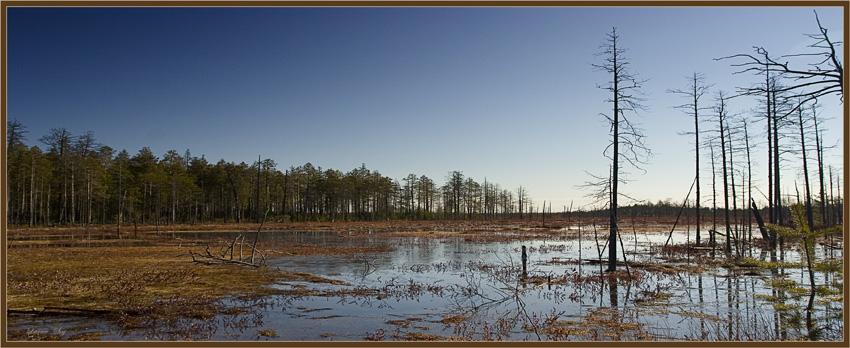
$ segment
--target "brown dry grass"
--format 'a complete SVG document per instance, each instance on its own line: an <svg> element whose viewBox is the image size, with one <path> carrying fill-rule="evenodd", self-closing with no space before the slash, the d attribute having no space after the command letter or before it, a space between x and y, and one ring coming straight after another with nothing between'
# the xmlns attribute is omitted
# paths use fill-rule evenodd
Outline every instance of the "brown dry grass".
<svg viewBox="0 0 850 348"><path fill-rule="evenodd" d="M161 304L157 300L170 300L174 303L199 301L209 303L230 295L247 295L268 293L270 284L287 281L337 282L310 274L281 271L265 268L253 269L235 265L202 265L193 263L188 254L192 247L158 246L133 247L8 248L7 279L7 308L21 310L42 309L46 307L68 307L89 310L102 310L112 312L148 312L158 310ZM203 251L194 246L194 252Z"/></svg>

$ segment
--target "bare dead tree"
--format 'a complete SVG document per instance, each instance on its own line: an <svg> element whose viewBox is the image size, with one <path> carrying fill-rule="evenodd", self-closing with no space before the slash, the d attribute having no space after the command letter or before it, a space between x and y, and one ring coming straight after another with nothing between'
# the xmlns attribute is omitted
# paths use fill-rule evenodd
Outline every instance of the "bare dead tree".
<svg viewBox="0 0 850 348"><path fill-rule="evenodd" d="M802 160L804 176L805 200L805 215L806 221L810 227L814 228L814 221L811 197L811 190L810 186L808 162L807 156L805 127L804 112L804 108L797 108L798 123L799 129Z"/></svg>
<svg viewBox="0 0 850 348"><path fill-rule="evenodd" d="M733 213L732 221L736 221L732 231L727 231L727 240L732 238L734 236L736 254L740 257L740 244L739 227L737 213L737 193L735 181L735 163L734 161L736 150L734 146L735 139L735 135L733 131L733 127L730 127L731 119L727 119L725 128L726 134L726 140L728 143L728 151L727 156L728 162L730 186L732 195L731 199L732 201L732 215Z"/></svg>
<svg viewBox="0 0 850 348"><path fill-rule="evenodd" d="M742 118L741 122L744 133L744 143L746 151L747 165L747 200L741 207L745 207L749 206L749 202L753 202L752 193L752 165L750 139L748 128L748 122L747 118ZM752 224L751 220L752 214L745 214L747 217L746 223L748 235L748 242L752 244ZM752 253L752 248L749 248L750 253Z"/></svg>
<svg viewBox="0 0 850 348"><path fill-rule="evenodd" d="M779 92L785 88L780 82L778 76L767 74L764 84L754 88L764 94L765 98L763 115L766 122L766 129L768 164L768 206L770 223L780 224L783 220L783 212L780 188L781 170L781 154L788 151L785 147L781 147L781 140L789 137L787 128L791 125L788 110L792 109L786 97L787 93Z"/></svg>
<svg viewBox="0 0 850 348"><path fill-rule="evenodd" d="M716 157L714 151L714 144L713 140L709 140L709 146L711 158L712 176L712 228L709 234L709 243L712 248L712 254L716 245L715 232L716 232L717 206L716 179Z"/></svg>
<svg viewBox="0 0 850 348"><path fill-rule="evenodd" d="M718 115L721 148L723 184L724 196L724 207L726 242L726 246L725 250L727 257L731 254L731 229L729 211L729 197L728 172L730 168L727 167L727 145L726 132L725 130L727 121L728 111L726 108L726 100L727 98L722 91L718 91L717 96L717 102L715 109Z"/></svg>
<svg viewBox="0 0 850 348"><path fill-rule="evenodd" d="M639 81L628 69L629 62L624 57L625 49L618 47L619 39L616 28L614 27L596 57L603 57L603 64L592 64L595 70L610 74L611 78L607 84L596 86L611 93L611 98L605 101L613 104L613 110L611 114L600 113L607 119L610 126L610 133L613 139L602 153L613 162L609 172L610 176L609 246L608 272L616 270L617 212L618 186L620 182L621 160L627 164L638 169L646 162L651 152L644 142L645 137L641 129L627 118L627 113L634 113L647 109L641 104L640 89L645 81Z"/></svg>
<svg viewBox="0 0 850 348"><path fill-rule="evenodd" d="M700 107L699 100L708 90L712 86L706 84L704 74L695 72L690 76L685 76L688 81L688 86L684 89L668 90L667 92L681 95L688 98L688 103L676 106L674 107L682 110L689 116L693 117L695 129L693 133L689 132L683 134L693 134L695 142L695 177L696 195L695 200L696 222L696 245L701 246L700 223L700 201L699 160L700 137L699 128L699 111L709 109L705 107Z"/></svg>
<svg viewBox="0 0 850 348"><path fill-rule="evenodd" d="M719 58L715 60L735 59L744 61L731 65L741 69L734 74L751 73L764 74L768 82L763 86L739 88L737 96L766 94L768 98L767 112L769 151L769 168L770 202L771 221L782 224L783 220L780 195L779 178L778 120L793 114L808 103L822 97L836 95L843 103L843 66L837 55L837 48L842 42L830 39L827 28L822 25L815 10L815 17L818 27L818 34L804 34L814 41L808 47L815 50L811 52L784 55L777 58L771 57L766 48L754 46L754 54L738 54ZM807 67L792 67L788 61L782 59L808 59ZM788 81L787 85L770 84L772 77L781 77ZM776 105L789 105L786 110L778 111Z"/></svg>
<svg viewBox="0 0 850 348"><path fill-rule="evenodd" d="M772 58L764 47L753 46L755 54L738 54L714 59L716 60L733 59L743 59L745 62L732 64L732 66L742 68L736 74L752 72L760 74L778 74L793 82L777 91L780 92L791 92L788 100L795 100L792 109L787 112L791 114L808 102L829 95L837 95L843 103L843 66L838 56L836 47L841 45L841 41L833 41L828 35L828 29L822 25L815 10L815 15L819 32L815 34L803 34L815 41L807 47L818 50L815 52L783 55L778 58ZM807 64L808 68L791 67L789 61L781 62L781 58L804 58L813 57L816 61ZM757 87L739 89L739 95L753 95L762 93Z"/></svg>
<svg viewBox="0 0 850 348"><path fill-rule="evenodd" d="M768 92L771 99L770 111L772 139L771 153L772 157L772 179L773 195L774 223L782 225L786 222L784 214L781 190L781 170L782 154L789 151L780 146L780 139L788 137L786 128L790 128L793 124L789 116L792 112L793 108L786 92L782 91L786 88L777 82L777 79L773 79L772 84ZM780 243L782 243L784 237L780 237Z"/></svg>
<svg viewBox="0 0 850 348"><path fill-rule="evenodd" d="M815 139L815 146L818 166L819 188L819 204L822 220L823 228L828 227L826 204L827 199L825 193L824 168L824 161L823 154L824 148L822 135L823 129L819 129L819 122L817 108L817 104L816 102L812 104L812 122L814 127Z"/></svg>

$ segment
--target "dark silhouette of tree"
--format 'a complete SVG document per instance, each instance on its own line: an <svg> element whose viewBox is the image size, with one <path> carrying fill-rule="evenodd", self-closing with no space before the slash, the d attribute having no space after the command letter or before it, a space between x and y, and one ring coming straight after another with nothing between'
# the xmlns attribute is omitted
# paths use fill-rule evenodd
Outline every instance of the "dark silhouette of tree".
<svg viewBox="0 0 850 348"><path fill-rule="evenodd" d="M804 207L807 226L814 227L814 219L812 206L810 181L809 176L808 157L806 145L805 121L803 116L804 114L804 107L797 108L797 118L799 129L801 151L803 172L804 173L805 203Z"/></svg>
<svg viewBox="0 0 850 348"><path fill-rule="evenodd" d="M461 206L464 178L462 172L458 171L451 171L446 178L446 183L443 188L444 201L444 205L447 210L447 213L450 214L453 219L458 219L461 212Z"/></svg>
<svg viewBox="0 0 850 348"><path fill-rule="evenodd" d="M753 202L752 193L752 163L751 154L750 137L748 129L748 120L744 117L741 121L741 127L744 133L743 135L744 145L746 151L747 167L746 165L747 175L747 197L745 202L742 196L742 208L749 207L749 202ZM748 237L748 242L752 243L752 214L744 213L747 217L746 222ZM752 252L752 248L749 248L750 252Z"/></svg>
<svg viewBox="0 0 850 348"><path fill-rule="evenodd" d="M699 101L702 96L706 93L711 86L705 83L705 75L694 72L691 76L687 76L688 84L685 89L668 90L668 93L678 94L688 98L688 103L676 106L675 108L683 110L688 115L694 118L694 133L688 132L684 134L693 134L695 142L695 186L696 190L695 193L696 245L701 246L700 215L700 203L701 205L699 165L700 159L699 153L700 145L699 120L699 114L700 110L706 110L710 108L700 106Z"/></svg>
<svg viewBox="0 0 850 348"><path fill-rule="evenodd" d="M634 113L641 110L645 110L638 95L643 82L638 80L628 69L629 62L624 57L625 50L619 44L619 37L615 26L601 47L602 51L596 55L603 58L603 64L591 64L596 70L610 74L611 78L606 85L597 86L611 93L611 98L605 101L613 104L612 114L600 114L607 119L610 126L612 140L603 153L607 157L613 161L610 171L609 232L609 246L608 271L616 271L616 251L618 227L617 222L617 212L621 165L621 160L638 169L651 154L650 149L645 145L643 132L627 117L628 113Z"/></svg>
<svg viewBox="0 0 850 348"><path fill-rule="evenodd" d="M128 167L129 167L130 160L129 153L125 150L121 150L113 161L113 178L115 178L116 184L116 190L114 194L116 202L116 216L115 221L117 225L116 235L119 239L121 236L121 226L123 222L123 218L125 211L125 204L127 196L127 192L126 183L132 179L132 175Z"/></svg>
<svg viewBox="0 0 850 348"><path fill-rule="evenodd" d="M837 53L837 47L841 45L841 41L833 41L828 34L828 29L822 25L815 10L815 17L818 27L818 34L804 34L814 41L808 47L814 49L813 52L790 54L775 58L763 47L753 46L754 54L738 54L719 58L715 60L736 59L744 62L731 64L742 69L735 74L748 73L764 74L766 79L765 85L739 88L738 95L759 95L763 94L767 96L767 111L769 151L769 169L770 219L772 223L783 224L782 201L780 197L779 152L779 124L786 117L801 109L808 103L830 95L836 95L843 103L843 67ZM806 68L792 66L786 59L795 59L801 64L808 64ZM783 85L776 82L775 77L783 78L789 82ZM779 109L778 105L787 105L784 111Z"/></svg>
<svg viewBox="0 0 850 348"><path fill-rule="evenodd" d="M417 210L420 210L420 219L430 219L433 215L434 204L437 200L436 196L437 194L437 190L436 185L433 180L424 175L419 177L417 184Z"/></svg>
<svg viewBox="0 0 850 348"><path fill-rule="evenodd" d="M16 119L7 122L7 127L6 131L7 137L7 152L14 149L18 149L25 146L24 141L26 139L25 134L30 132L26 130L26 126Z"/></svg>
<svg viewBox="0 0 850 348"><path fill-rule="evenodd" d="M789 114L811 101L829 95L837 95L843 103L843 67L838 55L836 48L841 45L841 41L834 41L828 37L828 29L822 25L815 10L815 17L819 32L815 34L804 34L815 41L807 47L818 50L815 52L784 55L778 58L771 57L765 48L754 46L755 54L738 54L719 58L715 60L732 59L743 59L745 62L732 64L732 66L743 68L738 73L753 72L761 74L777 74L794 82L778 90L778 92L789 92L788 101L795 100L792 109L788 111ZM813 62L808 63L808 68L791 67L789 61L781 62L780 59L791 58L814 58ZM763 92L757 87L741 88L739 92L743 95L759 94Z"/></svg>
<svg viewBox="0 0 850 348"><path fill-rule="evenodd" d="M469 219L476 218L479 214L481 210L482 198L482 190L481 185L472 178L467 177L463 184L463 191L464 203L466 218Z"/></svg>
<svg viewBox="0 0 850 348"><path fill-rule="evenodd" d="M716 180L716 158L714 150L714 141L709 139L709 145L711 161L712 173L712 227L711 231L709 235L709 243L712 248L712 257L714 254L714 249L716 246L716 237L717 203Z"/></svg>
<svg viewBox="0 0 850 348"><path fill-rule="evenodd" d="M82 191L80 195L82 197L79 212L79 220L83 221L87 224L92 224L92 208L94 196L94 187L98 185L96 173L98 169L99 163L96 158L100 151L101 144L96 142L93 132L89 131L78 137L74 145L75 159L80 163L77 167L82 171L81 176L84 181L81 187Z"/></svg>
<svg viewBox="0 0 850 348"><path fill-rule="evenodd" d="M16 119L7 122L7 127L6 131L7 141L6 153L7 157L6 178L6 196L5 198L6 210L11 221L19 224L24 208L23 206L26 199L26 192L23 178L25 169L24 166L25 158L29 151L23 141L26 139L24 134L28 133L25 126ZM13 177L17 184L15 188L11 186ZM13 172L13 168L18 169ZM14 201L11 197L15 197Z"/></svg>
<svg viewBox="0 0 850 348"><path fill-rule="evenodd" d="M726 108L726 97L722 91L718 91L717 96L717 103L715 107L715 111L718 116L719 129L721 149L723 185L724 195L724 209L726 241L726 246L725 251L728 257L731 253L731 242L732 238L731 231L729 204L729 185L728 181L729 175L729 169L727 165L727 146L728 138L726 134L728 110Z"/></svg>
<svg viewBox="0 0 850 348"><path fill-rule="evenodd" d="M50 147L50 157L55 158L58 163L56 167L57 174L61 179L61 198L59 204L59 214L58 221L61 223L71 222L69 207L69 184L70 162L71 158L70 153L70 149L73 137L67 129L63 128L53 128L39 140Z"/></svg>
<svg viewBox="0 0 850 348"><path fill-rule="evenodd" d="M415 219L415 214L414 209L416 196L414 193L418 178L416 174L410 174L402 180L405 182L404 184L401 197L402 203L402 209L407 220L408 219Z"/></svg>
<svg viewBox="0 0 850 348"><path fill-rule="evenodd" d="M523 212L527 209L528 199L528 192L523 186L519 186L516 190L517 200L517 210L519 214L519 219L523 219Z"/></svg>
<svg viewBox="0 0 850 348"><path fill-rule="evenodd" d="M818 169L819 187L819 204L822 220L822 228L829 227L828 214L826 203L828 199L825 193L825 181L824 160L823 129L819 127L821 121L818 116L817 104L816 102L811 105L812 111L811 117L814 129L815 139L815 145Z"/></svg>

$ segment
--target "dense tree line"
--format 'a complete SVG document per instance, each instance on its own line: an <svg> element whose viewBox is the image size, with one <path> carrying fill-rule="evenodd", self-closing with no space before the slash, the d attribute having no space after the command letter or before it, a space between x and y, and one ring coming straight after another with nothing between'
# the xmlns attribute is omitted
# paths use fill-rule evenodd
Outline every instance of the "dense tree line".
<svg viewBox="0 0 850 348"><path fill-rule="evenodd" d="M151 224L238 222L258 221L265 217L272 221L351 221L399 219L485 219L521 217L531 209L528 191L520 186L517 190L504 189L486 179L480 183L458 171L448 172L443 186L425 175L410 174L399 182L363 165L346 172L318 167L309 163L280 171L275 160L258 158L255 163L210 162L204 157L170 150L160 157L146 147L133 154L98 143L91 132L76 136L64 128L53 129L39 140L46 148L25 145L27 130L18 120L7 122L7 192L8 222L12 225Z"/></svg>

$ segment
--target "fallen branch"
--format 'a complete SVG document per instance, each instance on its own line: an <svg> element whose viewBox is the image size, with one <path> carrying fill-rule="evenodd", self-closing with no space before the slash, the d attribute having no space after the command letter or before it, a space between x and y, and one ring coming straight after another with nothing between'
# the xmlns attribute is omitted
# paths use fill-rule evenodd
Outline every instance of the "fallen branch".
<svg viewBox="0 0 850 348"><path fill-rule="evenodd" d="M209 265L216 264L235 264L257 268L261 266L261 265L246 262L237 260L232 260L226 259L212 255L207 248L207 253L206 255L189 251L194 263L200 263Z"/></svg>
<svg viewBox="0 0 850 348"><path fill-rule="evenodd" d="M251 261L252 264L254 261L255 251L258 251L255 246L258 244L259 238L260 233L263 225L264 225L266 218L271 207L267 207L267 209L263 217L263 219L259 227L255 236L254 242L252 246ZM265 257L263 256L264 261L265 261Z"/></svg>
<svg viewBox="0 0 850 348"><path fill-rule="evenodd" d="M757 221L759 230L761 234L763 239L766 240L771 241L771 245L775 244L775 240L776 236L768 231L765 226L764 221L760 214L757 206L754 200L751 197L751 209Z"/></svg>

